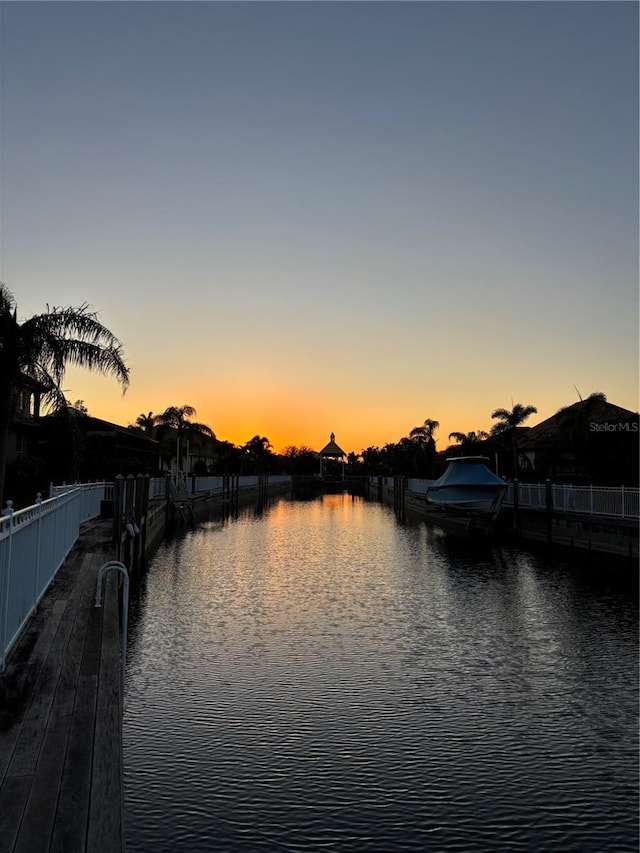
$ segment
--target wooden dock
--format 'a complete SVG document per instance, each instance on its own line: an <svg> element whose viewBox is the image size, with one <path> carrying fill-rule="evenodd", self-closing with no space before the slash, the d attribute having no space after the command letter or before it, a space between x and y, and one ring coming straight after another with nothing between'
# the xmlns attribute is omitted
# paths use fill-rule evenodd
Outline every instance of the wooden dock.
<svg viewBox="0 0 640 853"><path fill-rule="evenodd" d="M0 853L121 853L124 848L124 814L122 772L122 705L117 572L107 574L103 607L94 607L98 568L114 557L111 522L97 521L83 525L81 535L57 575L8 660L6 671L0 675Z"/></svg>

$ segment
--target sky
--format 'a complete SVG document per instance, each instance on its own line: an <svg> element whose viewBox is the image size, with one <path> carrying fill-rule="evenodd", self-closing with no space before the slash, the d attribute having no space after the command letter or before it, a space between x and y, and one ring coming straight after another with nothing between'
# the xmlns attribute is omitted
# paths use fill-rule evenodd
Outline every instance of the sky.
<svg viewBox="0 0 640 853"><path fill-rule="evenodd" d="M92 415L126 425L142 413L189 404L220 438L240 445L256 434L268 437L277 452L289 444L322 449L332 431L346 453L398 441L426 419L439 420L438 449L447 447L449 432L491 429L491 411L518 403L537 406L531 425L595 390L634 412L638 409L638 4L627 2L5 2L1 3L0 277L14 294L21 319L55 306L90 304L123 345L132 380L125 396L114 379L71 369L64 386L70 400L82 399Z"/></svg>

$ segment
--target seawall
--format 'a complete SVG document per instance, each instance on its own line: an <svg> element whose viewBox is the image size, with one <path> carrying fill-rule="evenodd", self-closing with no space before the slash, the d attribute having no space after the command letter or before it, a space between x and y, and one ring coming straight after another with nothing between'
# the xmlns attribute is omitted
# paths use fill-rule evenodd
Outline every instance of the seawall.
<svg viewBox="0 0 640 853"><path fill-rule="evenodd" d="M539 542L572 550L616 556L636 562L639 557L639 519L625 519L609 516L579 514L520 508L503 507L491 533L498 540ZM371 480L369 487L369 498L394 507L399 514L409 513L414 517L437 525L447 521L446 527L457 527L460 532L465 532L465 524L451 516L447 520L444 515L427 502L425 495L411 492L405 488L403 478L396 478L393 488L385 485L379 480Z"/></svg>

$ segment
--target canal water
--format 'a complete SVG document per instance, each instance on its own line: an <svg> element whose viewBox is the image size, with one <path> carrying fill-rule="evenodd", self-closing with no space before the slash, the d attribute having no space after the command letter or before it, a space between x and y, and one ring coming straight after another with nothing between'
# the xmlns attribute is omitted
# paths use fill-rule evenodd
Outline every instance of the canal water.
<svg viewBox="0 0 640 853"><path fill-rule="evenodd" d="M129 643L124 722L126 841L128 853L327 851L393 853L403 851L638 851L638 592L619 569L501 547L475 549L422 522L399 524L390 508L342 493L302 502L281 499L260 511L248 510L234 520L206 522L160 546L134 602Z"/></svg>

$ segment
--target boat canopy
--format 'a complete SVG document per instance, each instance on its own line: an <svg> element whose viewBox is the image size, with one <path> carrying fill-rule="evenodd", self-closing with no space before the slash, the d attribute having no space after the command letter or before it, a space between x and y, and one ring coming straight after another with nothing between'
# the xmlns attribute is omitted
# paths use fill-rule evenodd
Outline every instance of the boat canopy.
<svg viewBox="0 0 640 853"><path fill-rule="evenodd" d="M486 465L488 458L479 456L473 457L456 457L447 459L449 466L441 477L430 485L430 489L446 487L470 487L499 486L506 487L507 483L491 471Z"/></svg>

